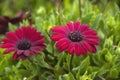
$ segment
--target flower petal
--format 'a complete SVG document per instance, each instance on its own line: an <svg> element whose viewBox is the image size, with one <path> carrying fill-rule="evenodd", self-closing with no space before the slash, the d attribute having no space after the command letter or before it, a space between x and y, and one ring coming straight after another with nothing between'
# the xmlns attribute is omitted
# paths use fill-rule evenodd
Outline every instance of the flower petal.
<svg viewBox="0 0 120 80"><path fill-rule="evenodd" d="M74 30L77 31L80 29L80 25L81 25L79 21L77 21L73 23L74 25Z"/></svg>
<svg viewBox="0 0 120 80"><path fill-rule="evenodd" d="M14 53L12 58L14 59L12 60L17 60L19 56L18 54Z"/></svg>
<svg viewBox="0 0 120 80"><path fill-rule="evenodd" d="M62 34L53 34L53 36L52 34L50 38L55 41L57 41L67 36L64 35Z"/></svg>
<svg viewBox="0 0 120 80"><path fill-rule="evenodd" d="M65 26L57 26L53 28L50 30L54 33L57 33L66 34L66 30Z"/></svg>
<svg viewBox="0 0 120 80"><path fill-rule="evenodd" d="M81 24L80 28L80 32L83 32L89 30L89 26L86 24Z"/></svg>
<svg viewBox="0 0 120 80"><path fill-rule="evenodd" d="M25 60L27 57L28 56L22 55L19 57L23 60Z"/></svg>
<svg viewBox="0 0 120 80"><path fill-rule="evenodd" d="M4 53L5 54L7 54L11 52L15 51L15 48L9 48L5 50Z"/></svg>
<svg viewBox="0 0 120 80"><path fill-rule="evenodd" d="M70 44L68 48L69 55L70 54L74 54L75 52L75 45L74 44Z"/></svg>
<svg viewBox="0 0 120 80"><path fill-rule="evenodd" d="M99 37L95 35L85 35L83 36L87 39L92 39L99 40Z"/></svg>
<svg viewBox="0 0 120 80"><path fill-rule="evenodd" d="M1 47L3 48L7 48L14 47L14 44L10 43L5 43L7 44L2 44Z"/></svg>
<svg viewBox="0 0 120 80"><path fill-rule="evenodd" d="M70 31L74 31L74 26L72 22L68 22L67 25L68 30Z"/></svg>
<svg viewBox="0 0 120 80"><path fill-rule="evenodd" d="M93 45L91 45L92 49L92 52L95 53L96 51L96 47Z"/></svg>
<svg viewBox="0 0 120 80"><path fill-rule="evenodd" d="M92 30L87 30L83 32L83 35L90 35L88 34L93 35L97 35L96 31Z"/></svg>
<svg viewBox="0 0 120 80"><path fill-rule="evenodd" d="M88 51L93 52L93 50L90 44L85 41L84 41L81 43L84 48Z"/></svg>
<svg viewBox="0 0 120 80"><path fill-rule="evenodd" d="M82 55L86 55L87 52L85 48L80 44L75 44L75 54L78 56Z"/></svg>
<svg viewBox="0 0 120 80"><path fill-rule="evenodd" d="M23 54L24 50L19 50L15 53L19 55Z"/></svg>
<svg viewBox="0 0 120 80"><path fill-rule="evenodd" d="M58 47L58 52L61 52L68 49L70 43L71 42L67 41L65 42L64 42L60 45ZM59 44L59 43L58 42L58 44ZM57 44L56 43L56 45L57 45Z"/></svg>
<svg viewBox="0 0 120 80"><path fill-rule="evenodd" d="M98 40L90 39L85 40L90 44L95 45L99 45L99 41Z"/></svg>
<svg viewBox="0 0 120 80"><path fill-rule="evenodd" d="M68 44L71 42L66 38L62 38L64 39L60 39L56 44L57 47L63 46L60 44L64 44L63 45L67 43Z"/></svg>
<svg viewBox="0 0 120 80"><path fill-rule="evenodd" d="M8 38L4 38L1 40L5 43L13 43L13 41Z"/></svg>
<svg viewBox="0 0 120 80"><path fill-rule="evenodd" d="M18 38L14 32L7 32L6 35L12 40L17 41L18 39Z"/></svg>
<svg viewBox="0 0 120 80"><path fill-rule="evenodd" d="M30 51L29 50L25 50L24 53L25 56L29 56L30 55Z"/></svg>
<svg viewBox="0 0 120 80"><path fill-rule="evenodd" d="M42 39L40 40L38 40L33 43L34 46L37 46L42 44L46 42Z"/></svg>

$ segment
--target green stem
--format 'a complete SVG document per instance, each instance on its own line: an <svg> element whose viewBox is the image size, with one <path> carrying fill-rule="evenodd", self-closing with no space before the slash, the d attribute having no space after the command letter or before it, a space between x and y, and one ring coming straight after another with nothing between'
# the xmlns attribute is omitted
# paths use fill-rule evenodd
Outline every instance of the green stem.
<svg viewBox="0 0 120 80"><path fill-rule="evenodd" d="M108 4L110 0L106 0L106 1L102 10L102 12L103 14L105 10L107 6L107 4Z"/></svg>
<svg viewBox="0 0 120 80"><path fill-rule="evenodd" d="M61 15L62 4L62 0L58 0L57 3L58 1L58 19L59 25L61 22L61 17L62 13Z"/></svg>
<svg viewBox="0 0 120 80"><path fill-rule="evenodd" d="M32 65L36 65L35 64L33 61L29 56L28 59Z"/></svg>
<svg viewBox="0 0 120 80"><path fill-rule="evenodd" d="M80 19L82 16L82 11L81 0L78 0L78 1L79 13Z"/></svg>
<svg viewBox="0 0 120 80"><path fill-rule="evenodd" d="M55 42L51 41L52 49L52 53L55 57L54 50L54 43Z"/></svg>
<svg viewBox="0 0 120 80"><path fill-rule="evenodd" d="M72 72L72 68L73 68L72 64L73 56L75 55L71 55L70 59L69 68L69 72Z"/></svg>
<svg viewBox="0 0 120 80"><path fill-rule="evenodd" d="M61 13L61 8L62 6L61 7L62 3L61 5L62 1L60 0L58 0L58 13Z"/></svg>
<svg viewBox="0 0 120 80"><path fill-rule="evenodd" d="M74 55L71 55L70 59L69 68L69 73L70 71L73 75L75 80L77 80L76 76L75 75L72 70L73 67L72 64L73 59Z"/></svg>

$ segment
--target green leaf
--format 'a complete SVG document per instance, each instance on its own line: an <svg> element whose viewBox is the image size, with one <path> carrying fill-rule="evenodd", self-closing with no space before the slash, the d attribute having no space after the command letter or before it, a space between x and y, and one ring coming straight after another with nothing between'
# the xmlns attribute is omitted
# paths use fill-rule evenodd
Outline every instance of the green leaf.
<svg viewBox="0 0 120 80"><path fill-rule="evenodd" d="M81 62L80 66L78 66L79 70L77 72L76 76L79 80L79 76L84 74L88 67L90 63L90 59L89 56L87 57ZM86 66L87 66L87 67L86 68ZM73 70L74 70L74 69L73 68Z"/></svg>
<svg viewBox="0 0 120 80"><path fill-rule="evenodd" d="M119 71L117 69L113 68L110 70L110 72L108 76L109 78L113 78L114 79L118 77L119 73Z"/></svg>
<svg viewBox="0 0 120 80"><path fill-rule="evenodd" d="M75 80L73 74L71 73L67 74L64 74L63 76L63 80Z"/></svg>
<svg viewBox="0 0 120 80"><path fill-rule="evenodd" d="M96 29L97 29L102 16L102 14L101 13L97 15L94 21L92 26Z"/></svg>
<svg viewBox="0 0 120 80"><path fill-rule="evenodd" d="M111 62L113 58L112 54L109 52L105 55L105 60L109 62Z"/></svg>
<svg viewBox="0 0 120 80"><path fill-rule="evenodd" d="M19 26L14 25L10 23L9 24L9 31L15 31Z"/></svg>
<svg viewBox="0 0 120 80"><path fill-rule="evenodd" d="M110 38L106 39L105 40L104 44L104 48L109 48L113 46L113 37L111 36Z"/></svg>
<svg viewBox="0 0 120 80"><path fill-rule="evenodd" d="M93 13L89 14L82 18L81 22L84 23L89 23L93 15Z"/></svg>

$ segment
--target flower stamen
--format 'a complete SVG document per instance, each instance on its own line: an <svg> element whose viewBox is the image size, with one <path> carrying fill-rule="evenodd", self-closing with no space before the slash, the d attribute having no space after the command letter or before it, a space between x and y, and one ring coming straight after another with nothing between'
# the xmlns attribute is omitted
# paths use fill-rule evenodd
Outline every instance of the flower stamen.
<svg viewBox="0 0 120 80"><path fill-rule="evenodd" d="M32 45L28 42L24 40L20 42L19 43L17 47L18 49L22 50L26 50L30 48L31 46Z"/></svg>
<svg viewBox="0 0 120 80"><path fill-rule="evenodd" d="M74 42L78 42L82 40L83 39L82 34L81 36L79 32L70 32L68 37L69 37L70 40Z"/></svg>

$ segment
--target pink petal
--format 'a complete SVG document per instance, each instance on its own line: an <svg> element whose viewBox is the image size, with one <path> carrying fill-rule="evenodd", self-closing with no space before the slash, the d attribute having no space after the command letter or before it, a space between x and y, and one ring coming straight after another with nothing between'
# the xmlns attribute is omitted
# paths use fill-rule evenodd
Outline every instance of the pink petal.
<svg viewBox="0 0 120 80"><path fill-rule="evenodd" d="M34 36L30 36L29 34L29 38L41 39L45 37L43 36L41 36L41 32L31 32L30 34Z"/></svg>
<svg viewBox="0 0 120 80"><path fill-rule="evenodd" d="M80 25L81 25L79 21L77 21L73 23L74 25L74 30L76 30L76 31L80 29Z"/></svg>
<svg viewBox="0 0 120 80"><path fill-rule="evenodd" d="M15 32L15 34L19 37L17 38L22 39L24 35L22 30L21 29L17 29Z"/></svg>
<svg viewBox="0 0 120 80"><path fill-rule="evenodd" d="M80 50L80 46L77 44L75 44L75 53L78 57L81 53Z"/></svg>
<svg viewBox="0 0 120 80"><path fill-rule="evenodd" d="M90 39L86 39L86 41L90 44L95 45L99 45L99 41L98 40Z"/></svg>
<svg viewBox="0 0 120 80"><path fill-rule="evenodd" d="M41 40L38 40L32 44L35 46L36 45L44 44L45 42L42 38Z"/></svg>
<svg viewBox="0 0 120 80"><path fill-rule="evenodd" d="M96 51L96 47L92 45L91 44L92 50L92 52L95 53Z"/></svg>
<svg viewBox="0 0 120 80"><path fill-rule="evenodd" d="M37 34L33 33L35 34L30 34L33 36L28 36L29 38L29 40L34 41L39 40L44 38L44 36L40 36L40 33L35 33Z"/></svg>
<svg viewBox="0 0 120 80"><path fill-rule="evenodd" d="M9 48L5 50L4 53L5 54L7 54L13 51L15 51L15 48Z"/></svg>
<svg viewBox="0 0 120 80"><path fill-rule="evenodd" d="M86 55L86 51L87 52L83 47L81 44L75 44L75 54L78 56L82 55Z"/></svg>
<svg viewBox="0 0 120 80"><path fill-rule="evenodd" d="M14 44L8 43L4 44L2 44L1 47L3 48L7 48L14 47Z"/></svg>
<svg viewBox="0 0 120 80"><path fill-rule="evenodd" d="M27 57L28 56L22 55L19 57L23 60L25 60Z"/></svg>
<svg viewBox="0 0 120 80"><path fill-rule="evenodd" d="M33 48L32 46L30 50L35 53L39 53L37 52L40 51L44 49L46 47L35 46Z"/></svg>
<svg viewBox="0 0 120 80"><path fill-rule="evenodd" d="M87 52L83 46L81 45L79 45L80 47L81 54L85 56Z"/></svg>
<svg viewBox="0 0 120 80"><path fill-rule="evenodd" d="M99 37L96 35L84 35L84 37L88 39L92 39L99 40Z"/></svg>
<svg viewBox="0 0 120 80"><path fill-rule="evenodd" d="M81 44L85 49L91 52L92 52L92 48L90 44L89 44L85 41L84 40Z"/></svg>
<svg viewBox="0 0 120 80"><path fill-rule="evenodd" d="M74 31L74 26L72 22L68 22L67 25L68 30L70 31Z"/></svg>
<svg viewBox="0 0 120 80"><path fill-rule="evenodd" d="M62 43L62 44L58 46L58 52L60 52L64 51L68 49L70 43L69 42L66 42Z"/></svg>
<svg viewBox="0 0 120 80"><path fill-rule="evenodd" d="M17 39L18 41L18 38L14 32L7 32L6 35L11 39L16 41Z"/></svg>
<svg viewBox="0 0 120 80"><path fill-rule="evenodd" d="M75 50L75 45L74 44L70 44L68 50L69 54L74 54Z"/></svg>
<svg viewBox="0 0 120 80"><path fill-rule="evenodd" d="M67 34L66 33L66 27L64 26L57 26L51 29L51 31L55 33Z"/></svg>
<svg viewBox="0 0 120 80"><path fill-rule="evenodd" d="M15 53L19 55L23 54L24 50L19 50Z"/></svg>
<svg viewBox="0 0 120 80"><path fill-rule="evenodd" d="M12 58L14 59L12 60L17 60L19 56L18 54L14 53Z"/></svg>
<svg viewBox="0 0 120 80"><path fill-rule="evenodd" d="M62 38L64 39L60 39L56 44L57 47L62 46L60 45L64 43L65 45L66 43L69 44L71 42L66 38Z"/></svg>
<svg viewBox="0 0 120 80"><path fill-rule="evenodd" d="M88 31L84 31L83 34L84 35L97 35L96 31L92 30L86 30Z"/></svg>
<svg viewBox="0 0 120 80"><path fill-rule="evenodd" d="M80 28L80 32L85 32L83 31L89 30L89 26L86 24L81 24Z"/></svg>
<svg viewBox="0 0 120 80"><path fill-rule="evenodd" d="M29 50L25 50L24 53L25 56L29 56L30 55L30 51Z"/></svg>
<svg viewBox="0 0 120 80"><path fill-rule="evenodd" d="M55 41L57 41L65 37L65 35L61 34L53 34L52 36L51 34L51 39Z"/></svg>
<svg viewBox="0 0 120 80"><path fill-rule="evenodd" d="M13 41L8 38L3 38L2 41L6 43L12 43Z"/></svg>

